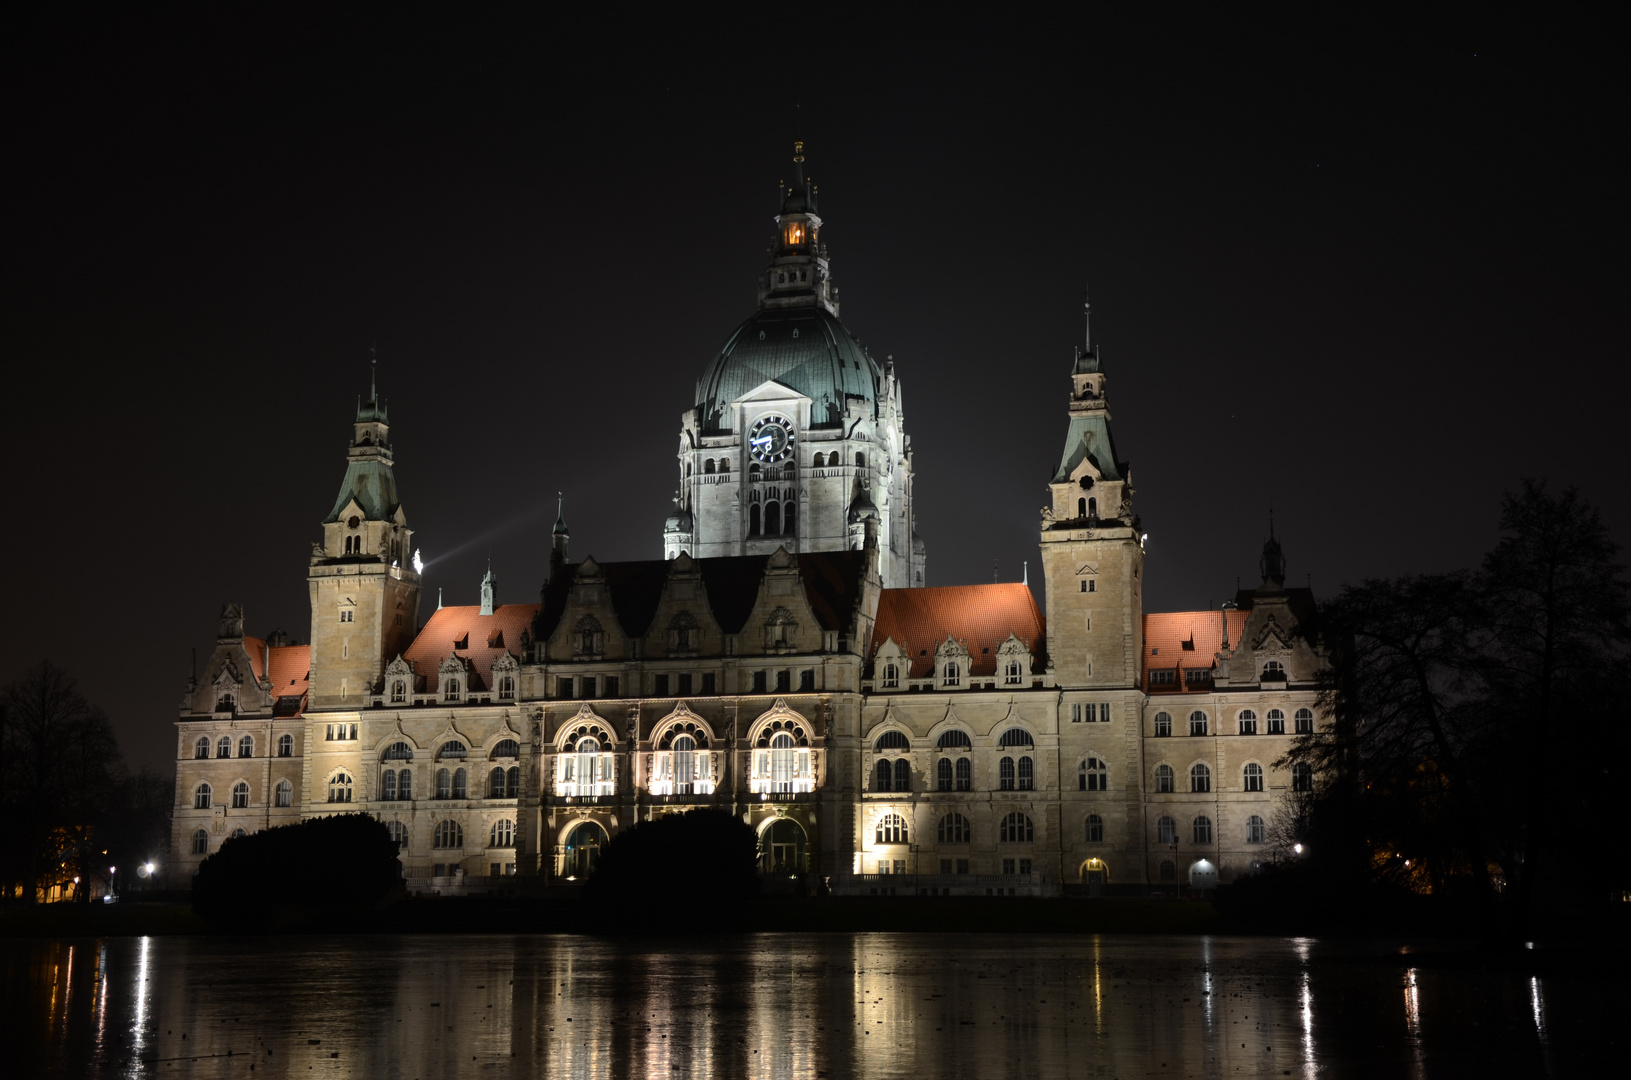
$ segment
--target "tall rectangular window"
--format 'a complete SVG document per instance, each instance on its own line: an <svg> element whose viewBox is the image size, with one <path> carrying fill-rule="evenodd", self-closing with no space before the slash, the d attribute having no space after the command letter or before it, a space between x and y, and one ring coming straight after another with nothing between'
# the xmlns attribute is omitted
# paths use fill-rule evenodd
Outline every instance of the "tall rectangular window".
<svg viewBox="0 0 1631 1080"><path fill-rule="evenodd" d="M814 669L803 669L800 673L800 690L803 692L809 692L815 690L814 679Z"/></svg>
<svg viewBox="0 0 1631 1080"><path fill-rule="evenodd" d="M1013 875L1016 871L1016 860L1011 858L1004 858L1002 861L1002 873L1006 875Z"/></svg>
<svg viewBox="0 0 1631 1080"><path fill-rule="evenodd" d="M659 697L666 697L669 693L669 675L665 673L654 675L654 686L653 695Z"/></svg>
<svg viewBox="0 0 1631 1080"><path fill-rule="evenodd" d="M592 676L584 676L582 680L581 694L584 699L591 699L596 697L596 678Z"/></svg>
<svg viewBox="0 0 1631 1080"><path fill-rule="evenodd" d="M690 697L693 693L693 675L690 673L682 673L678 675L678 694L683 697Z"/></svg>
<svg viewBox="0 0 1631 1080"><path fill-rule="evenodd" d="M572 677L557 677L557 690L556 697L564 699L572 699L574 691L574 681Z"/></svg>
<svg viewBox="0 0 1631 1080"><path fill-rule="evenodd" d="M752 693L762 694L766 692L766 672L762 670L753 672L752 680Z"/></svg>
<svg viewBox="0 0 1631 1080"><path fill-rule="evenodd" d="M776 690L780 693L784 693L790 691L791 675L790 669L781 669L776 672Z"/></svg>
<svg viewBox="0 0 1631 1080"><path fill-rule="evenodd" d="M705 696L711 696L717 694L716 681L716 675L712 672L704 672L701 677L701 694Z"/></svg>
<svg viewBox="0 0 1631 1080"><path fill-rule="evenodd" d="M609 675L604 678L605 690L605 696L611 698L615 698L620 696L620 676Z"/></svg>

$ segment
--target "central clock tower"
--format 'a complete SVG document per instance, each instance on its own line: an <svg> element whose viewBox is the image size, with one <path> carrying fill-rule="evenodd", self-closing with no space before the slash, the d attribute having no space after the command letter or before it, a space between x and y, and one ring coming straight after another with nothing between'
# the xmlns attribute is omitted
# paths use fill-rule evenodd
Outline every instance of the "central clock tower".
<svg viewBox="0 0 1631 1080"><path fill-rule="evenodd" d="M838 290L832 279L815 183L804 174L803 143L795 143L793 182L783 184L768 265L758 280L757 312L735 329L697 383L696 405L683 416L677 457L679 486L663 533L666 559L685 553L697 558L770 553L781 547L793 552L853 550L877 543L880 573L886 588L925 584L924 548L914 526L912 446L905 432L900 388L891 359L876 361L839 319Z"/></svg>

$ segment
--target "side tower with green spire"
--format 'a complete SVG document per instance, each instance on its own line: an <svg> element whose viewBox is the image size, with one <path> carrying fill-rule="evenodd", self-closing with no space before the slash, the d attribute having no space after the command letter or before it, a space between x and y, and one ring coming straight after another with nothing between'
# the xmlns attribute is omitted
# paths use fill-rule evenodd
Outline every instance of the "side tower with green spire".
<svg viewBox="0 0 1631 1080"><path fill-rule="evenodd" d="M1129 465L1118 457L1112 437L1105 376L1089 332L1073 363L1068 411L1069 423L1061 460L1050 481L1050 501L1042 510L1041 553L1045 576L1048 650L1059 686L1114 688L1138 686L1143 644L1142 581L1144 554L1141 529L1132 507L1133 490Z"/></svg>
<svg viewBox="0 0 1631 1080"><path fill-rule="evenodd" d="M313 546L308 575L311 610L311 677L308 709L362 708L371 689L380 679L385 665L406 649L416 635L420 577L412 565L412 536L396 492L386 406L378 398L373 372L368 400L358 404L345 476L333 508L322 523L323 541Z"/></svg>

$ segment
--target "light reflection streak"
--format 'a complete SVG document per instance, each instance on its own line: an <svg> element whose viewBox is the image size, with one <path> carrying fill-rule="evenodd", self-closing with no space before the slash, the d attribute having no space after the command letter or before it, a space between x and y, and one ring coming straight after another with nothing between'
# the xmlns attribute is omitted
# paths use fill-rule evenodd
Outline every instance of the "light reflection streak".
<svg viewBox="0 0 1631 1080"><path fill-rule="evenodd" d="M1094 941L1093 964L1094 981L1095 1035L1102 1038L1104 1033L1104 1008L1101 965L1102 959L1102 942L1096 935Z"/></svg>
<svg viewBox="0 0 1631 1080"><path fill-rule="evenodd" d="M1313 1033L1313 999L1310 974L1305 968L1301 973L1299 1001L1303 1033L1302 1042L1303 1073L1306 1078L1313 1078L1316 1074Z"/></svg>
<svg viewBox="0 0 1631 1080"><path fill-rule="evenodd" d="M100 1059L104 1048L106 1031L108 986L109 976L106 940L98 942L99 947L96 963L95 981L96 985L96 1034L95 1038L96 1056Z"/></svg>
<svg viewBox="0 0 1631 1080"><path fill-rule="evenodd" d="M146 1047L146 1035L148 1015L149 975L151 937L143 936L140 940L140 949L134 997L134 1012L131 1029L130 1064L139 1072Z"/></svg>
<svg viewBox="0 0 1631 1080"><path fill-rule="evenodd" d="M1208 1028L1212 1027L1214 1018L1214 1006L1215 988L1212 972L1212 939L1208 936L1202 938L1203 990L1202 998L1204 1005L1205 1020Z"/></svg>
<svg viewBox="0 0 1631 1080"><path fill-rule="evenodd" d="M1424 1076L1424 1055L1421 1037L1420 995L1417 969L1411 967L1407 972L1407 979L1405 993L1405 1016L1411 1044L1416 1076Z"/></svg>
<svg viewBox="0 0 1631 1080"><path fill-rule="evenodd" d="M1543 1046L1547 1043L1548 1039L1544 1010L1544 1006L1538 977L1531 977L1530 984L1532 1013L1537 1034Z"/></svg>

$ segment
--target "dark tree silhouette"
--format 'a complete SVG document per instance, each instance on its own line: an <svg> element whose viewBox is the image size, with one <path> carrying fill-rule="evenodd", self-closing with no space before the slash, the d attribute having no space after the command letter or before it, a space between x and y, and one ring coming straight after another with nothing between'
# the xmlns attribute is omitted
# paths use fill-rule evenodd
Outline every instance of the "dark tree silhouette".
<svg viewBox="0 0 1631 1080"><path fill-rule="evenodd" d="M676 814L667 814L618 834L602 852L597 867L585 888L593 911L607 928L642 929L629 921L650 917L652 896L700 907L742 901L757 895L757 838L752 828L734 816L719 810L698 809Z"/></svg>
<svg viewBox="0 0 1631 1080"><path fill-rule="evenodd" d="M228 840L201 864L193 885L193 909L214 927L247 933L264 932L286 922L314 922L335 914L350 917L395 900L404 889L397 845L382 822L366 814L347 814L306 820Z"/></svg>

